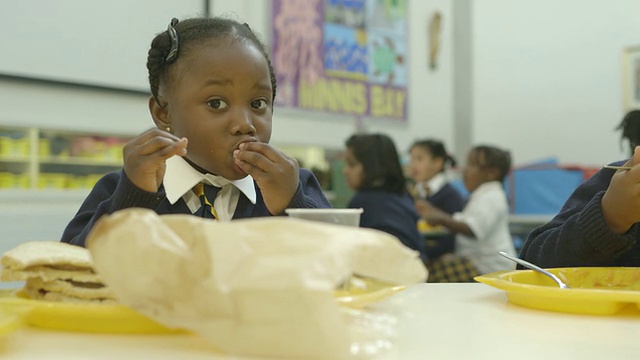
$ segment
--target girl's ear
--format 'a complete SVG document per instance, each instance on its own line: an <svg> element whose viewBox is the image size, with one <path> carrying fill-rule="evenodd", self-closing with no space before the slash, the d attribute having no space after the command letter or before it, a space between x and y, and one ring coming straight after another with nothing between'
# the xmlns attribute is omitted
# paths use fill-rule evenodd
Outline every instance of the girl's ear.
<svg viewBox="0 0 640 360"><path fill-rule="evenodd" d="M434 163L436 168L439 169L439 170L444 168L444 164L445 162L444 158L438 157L434 157Z"/></svg>
<svg viewBox="0 0 640 360"><path fill-rule="evenodd" d="M171 126L166 104L164 107L157 102L155 97L150 96L148 103L150 113L157 127L163 130Z"/></svg>

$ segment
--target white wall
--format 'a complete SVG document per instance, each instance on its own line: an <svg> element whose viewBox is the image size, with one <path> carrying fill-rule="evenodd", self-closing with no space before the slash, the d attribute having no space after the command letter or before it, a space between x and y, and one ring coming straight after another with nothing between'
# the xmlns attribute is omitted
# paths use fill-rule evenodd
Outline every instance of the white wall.
<svg viewBox="0 0 640 360"><path fill-rule="evenodd" d="M55 129L63 129L82 130L128 134L135 134L154 126L148 111L147 102L148 96L141 94L119 93L108 91L91 90L83 88L41 84L0 78L0 126L6 125L23 126L36 126Z"/></svg>
<svg viewBox="0 0 640 360"><path fill-rule="evenodd" d="M147 78L144 72L147 52L152 36L165 28L172 17L192 16L204 13L204 0L157 0L143 8L136 1L124 0L98 1L94 0L34 0L5 2L0 13L0 21L8 31L0 32L0 42L2 49L0 60L0 73L115 87L144 91L148 89Z"/></svg>
<svg viewBox="0 0 640 360"><path fill-rule="evenodd" d="M621 74L621 52L624 47L640 44L640 2L636 0L483 0L473 2L473 72L474 113L473 126L474 142L493 142L512 149L517 164L555 155L564 163L598 165L625 157L627 146L621 151L619 145L620 133L613 130L623 117Z"/></svg>

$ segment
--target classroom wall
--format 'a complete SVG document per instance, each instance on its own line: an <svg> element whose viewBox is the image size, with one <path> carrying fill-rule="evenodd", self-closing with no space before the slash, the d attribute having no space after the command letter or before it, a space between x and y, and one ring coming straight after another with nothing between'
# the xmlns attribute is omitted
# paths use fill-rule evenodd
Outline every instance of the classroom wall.
<svg viewBox="0 0 640 360"><path fill-rule="evenodd" d="M597 165L624 157L624 151L619 148L619 134L613 130L622 117L621 52L624 47L640 44L640 23L634 17L640 10L640 2L633 0L617 0L613 2L569 0L558 1L548 0L409 0L409 57L410 79L409 118L406 123L365 119L361 124L351 117L279 109L275 111L272 142L277 145L309 144L341 149L346 138L357 129L391 134L402 153L417 137L436 136L449 143L460 160L464 160L464 150L474 143L489 142L511 148L516 165L551 156L558 157L562 163ZM32 126L113 133L135 134L153 126L147 108L148 95L138 92L119 92L20 80L0 76L0 125ZM85 195L54 194L43 201L56 205L46 207L38 200L22 201L10 193L0 192L0 224L11 241L55 240ZM269 31L268 0L210 1L211 13L234 16L247 22L268 41ZM443 13L442 47L437 71L429 70L427 64L427 22L434 9ZM157 22L157 32L164 29L167 19L148 12L161 0L115 1L110 4L126 3L140 23ZM4 49L35 41L57 41L51 35L16 33L8 27L2 42ZM29 9L9 1L3 5L1 15L31 21ZM15 226L15 214L37 214L39 228L27 229ZM126 64L145 74L143 56ZM69 9L64 21L71 21L84 15ZM82 59L78 54L66 53L70 62ZM106 72L101 66L95 66L95 72ZM146 53L146 47L135 51ZM201 5L191 0L190 6Z"/></svg>
<svg viewBox="0 0 640 360"><path fill-rule="evenodd" d="M348 136L359 129L374 132L384 132L390 134L403 152L415 138L428 135L438 137L448 142L453 142L452 110L453 104L451 87L452 65L451 56L452 48L450 39L452 22L450 1L442 0L428 1L412 1L410 7L410 49L409 58L410 76L409 119L405 122L386 120L366 120L359 124L354 117L322 113L314 113L283 109L275 109L272 143L286 145L303 144L318 145L334 149L342 149L344 141ZM153 125L147 111L147 96L142 94L124 93L42 84L0 77L0 125L13 125L40 126L121 133L137 133ZM231 16L248 23L268 41L270 32L269 1L239 0L235 1L210 1L211 13ZM434 72L427 70L427 44L426 37L427 19L436 8L442 13L444 18L439 69ZM145 18L147 9L156 3L151 0L127 2L128 11L139 12L139 22L158 20ZM8 3L2 8L15 16L27 18L24 7ZM83 13L64 15L67 22L82 17ZM131 63L130 67L136 67L147 76L144 64ZM6 41L23 41L18 37L8 37ZM162 19L162 26L156 30L161 32L167 19ZM78 54L67 54L76 61Z"/></svg>
<svg viewBox="0 0 640 360"><path fill-rule="evenodd" d="M402 153L416 137L434 136L449 142L453 141L452 113L453 109L452 78L453 72L451 34L452 22L451 5L448 0L411 1L409 17L410 48L409 57L410 79L409 120L403 123L382 120L368 121L359 124L351 117L279 109L275 110L272 143L276 145L318 145L334 149L342 149L345 139L358 129L389 133L395 140ZM18 2L3 3L0 22L13 24L21 30L10 27L2 39L3 51L13 50L13 65L20 65L18 54L29 60L40 59L45 62L60 61L62 53L68 57L65 61L77 64L63 67L64 78L52 78L44 72L22 73L16 75L54 80L70 81L68 67L92 67L97 74L97 82L103 82L105 74L114 81L136 69L146 77L145 58L147 45L128 55L122 49L102 55L115 57L95 57L88 65L81 62L89 57L70 51L50 54L51 50L27 55L26 50L36 51L41 41L49 43L68 41L68 37L96 36L104 39L99 43L108 48L109 37L91 33L101 30L109 32L112 26L134 26L133 30L118 29L110 35L112 39L134 43L128 36L137 36L139 25L144 24L144 44L149 43L153 34L163 30L172 13L158 15L157 9L149 13L149 8L163 7L157 1L177 6L172 0L117 0L99 5L125 6L130 14L113 22L105 21L110 26L100 26L106 19L96 19L94 28L86 29L86 16L95 17L95 9L87 16L84 0L34 0L48 4L67 1L83 5L76 8L67 6L64 12L55 14L46 22L52 27L52 19L66 22L61 29L52 28L49 32L36 31L28 26L34 19L33 1L27 7ZM0 126L36 126L46 128L126 134L137 134L153 126L147 107L148 94L138 91L125 92L24 80L5 76L0 70ZM0 250L5 250L20 242L30 240L57 240L85 196L85 192L69 194L61 192L49 193L0 191L0 225L7 240L0 241ZM268 41L270 22L268 0L238 0L234 1L208 1L212 13L235 17L248 23ZM429 71L427 67L427 20L436 8L443 14L442 46L438 71ZM29 229L16 225L15 218L31 214L38 219L38 227ZM191 0L180 3L181 9L174 16L201 11L200 7L191 9L197 3ZM123 88L143 88L137 76L123 81ZM125 72L114 75L118 70L112 62L119 61L121 56L127 58ZM8 58L0 57L0 69L7 68ZM147 29L149 24L154 24L154 30ZM81 75L87 77L94 73L88 72ZM57 30L62 30L56 39ZM78 82L87 82L80 78Z"/></svg>
<svg viewBox="0 0 640 360"><path fill-rule="evenodd" d="M484 0L472 2L473 32L473 65L474 79L469 83L473 88L473 133L475 142L494 142L512 148L517 164L555 155L564 163L599 165L625 157L627 146L622 151L619 145L620 133L614 130L625 113L622 106L621 57L623 47L640 44L640 22L637 17L640 12L640 2L633 0L599 1L590 0Z"/></svg>
<svg viewBox="0 0 640 360"><path fill-rule="evenodd" d="M410 78L409 120L405 123L381 120L365 120L359 125L353 117L275 109L273 143L289 145L303 143L341 149L345 137L358 129L390 133L402 151L417 137L431 135L442 138L461 154L455 154L463 160L465 145L489 141L512 149L516 165L551 156L557 157L564 163L596 165L626 156L619 146L619 134L613 130L623 116L621 82L621 51L626 46L640 44L640 24L634 16L640 9L640 2L633 0L618 0L614 2L570 0L486 0L480 1L460 0L455 4L470 3L469 19L457 13L452 1L442 0L421 1L409 0L410 51L409 56ZM136 133L152 126L146 103L146 95L64 87L0 78L0 125L30 125L123 133ZM268 0L209 1L212 13L231 15L247 21L268 40L269 29ZM427 20L435 9L443 13L444 25L439 67L436 72L427 69ZM464 54L454 54L453 22L464 30L465 22L471 35L471 60L467 68L454 68ZM3 4L3 13L26 20L30 15L14 2ZM155 1L147 0L126 3L138 9L140 22L152 21L143 17ZM453 86L465 86L459 74L464 74L471 90L469 99L461 99ZM3 43L24 41L28 33L3 39ZM140 71L145 72L144 65L130 63ZM466 122L455 121L455 114L461 114ZM70 59L77 60L78 54L67 54ZM455 144L462 141L470 144Z"/></svg>
<svg viewBox="0 0 640 360"><path fill-rule="evenodd" d="M275 110L272 142L276 144L306 144L323 146L334 149L343 149L345 139L355 131L384 132L393 137L400 151L404 153L416 138L426 136L435 136L447 142L453 142L454 130L452 119L453 113L452 74L453 70L451 38L452 32L452 4L449 0L410 1L409 22L409 72L410 76L409 117L408 121L400 123L392 120L365 119L360 122L353 117L333 114L306 112L280 108ZM211 1L212 13L240 18L249 23L253 29L261 33L268 43L270 34L270 9L268 1L239 0L235 1ZM439 67L437 71L429 71L427 64L427 21L435 9L443 14L442 48L439 58Z"/></svg>

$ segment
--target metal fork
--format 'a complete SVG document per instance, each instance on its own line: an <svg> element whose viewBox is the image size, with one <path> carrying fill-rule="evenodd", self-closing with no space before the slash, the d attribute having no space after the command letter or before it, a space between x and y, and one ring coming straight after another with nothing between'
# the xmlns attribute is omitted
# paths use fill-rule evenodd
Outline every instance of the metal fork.
<svg viewBox="0 0 640 360"><path fill-rule="evenodd" d="M603 168L607 169L618 170L622 170L627 171L625 170L630 170L633 168L630 166L622 166L608 165L604 165Z"/></svg>
<svg viewBox="0 0 640 360"><path fill-rule="evenodd" d="M499 251L500 255L521 265L545 275L549 277L553 280L558 284L560 288L569 289L570 287L562 281L559 277L531 263L521 259L513 257L509 255L502 251Z"/></svg>

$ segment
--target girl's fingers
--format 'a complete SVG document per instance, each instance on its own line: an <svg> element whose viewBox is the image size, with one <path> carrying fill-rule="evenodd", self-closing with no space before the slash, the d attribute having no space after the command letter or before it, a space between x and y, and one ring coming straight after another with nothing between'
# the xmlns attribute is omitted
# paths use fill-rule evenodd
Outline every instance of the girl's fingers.
<svg viewBox="0 0 640 360"><path fill-rule="evenodd" d="M241 153L246 152L263 155L260 157L255 156L256 161L261 160L268 160L272 162L279 162L287 158L283 153L266 143L251 142L249 143L244 143L240 145L239 149Z"/></svg>
<svg viewBox="0 0 640 360"><path fill-rule="evenodd" d="M178 153L180 151L186 148L187 139L183 138L176 141L169 139L161 137L156 137L143 144L139 147L141 155L146 156L151 155L155 155L159 156L163 158L167 158Z"/></svg>
<svg viewBox="0 0 640 360"><path fill-rule="evenodd" d="M149 139L145 142L139 144L132 150L140 156L156 156L162 159L166 159L174 155L182 155L186 154L187 139L185 138L175 140L172 138L158 136Z"/></svg>
<svg viewBox="0 0 640 360"><path fill-rule="evenodd" d="M260 153L255 152L251 151L240 150L236 150L234 153L234 158L237 164L244 170L251 169L255 169L264 172L273 167L274 163L266 157Z"/></svg>
<svg viewBox="0 0 640 360"><path fill-rule="evenodd" d="M236 156L235 160L236 164L246 173L251 176L257 181L259 181L265 177L266 175L265 171L253 165L252 164L239 159Z"/></svg>
<svg viewBox="0 0 640 360"><path fill-rule="evenodd" d="M153 128L146 131L130 141L134 144L141 144L146 142L153 138L158 137L163 137L177 142L181 139L176 136L163 130L157 128Z"/></svg>

